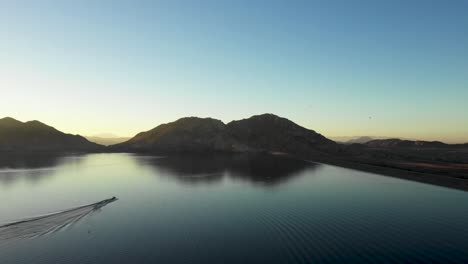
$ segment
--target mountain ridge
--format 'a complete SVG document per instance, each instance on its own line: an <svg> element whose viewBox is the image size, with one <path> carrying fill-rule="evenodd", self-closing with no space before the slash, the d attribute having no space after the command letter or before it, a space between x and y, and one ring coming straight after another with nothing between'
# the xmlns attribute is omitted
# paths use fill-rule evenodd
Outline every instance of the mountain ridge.
<svg viewBox="0 0 468 264"><path fill-rule="evenodd" d="M263 114L240 120L232 121L226 124L219 120L211 118L188 117L182 118L170 123L162 124L150 130L139 133L131 139L123 143L110 146L111 150L117 150L157 152L198 152L202 151L241 152L292 152L295 148L301 152L308 152L305 148L313 146L320 150L324 145L337 147L336 143L313 131L302 127L287 119L271 114Z"/></svg>
<svg viewBox="0 0 468 264"><path fill-rule="evenodd" d="M11 117L8 117L0 119L0 151L5 152L62 152L101 151L103 146L91 142L79 135L66 134L58 130L53 127L36 120L22 122Z"/></svg>
<svg viewBox="0 0 468 264"><path fill-rule="evenodd" d="M406 140L395 138L389 139L379 139L371 140L363 144L369 147L398 148L409 148L413 147L420 148L441 148L462 145L464 144L449 144L438 141L411 140Z"/></svg>
<svg viewBox="0 0 468 264"><path fill-rule="evenodd" d="M160 154L164 155L173 154L240 153L258 153L283 154L299 159L330 164L399 177L406 177L410 179L464 189L468 189L468 151L468 144L447 144L436 141L416 141L396 139L383 139L373 140L364 144L339 144L310 129L305 128L287 119L271 114L262 114L239 120L232 121L226 124L219 120L211 118L185 117L172 122L161 124L148 131L141 132L125 142L106 147L90 142L82 136L67 134L38 121L22 122L9 117L0 119L0 154L28 153L99 152L122 152Z"/></svg>

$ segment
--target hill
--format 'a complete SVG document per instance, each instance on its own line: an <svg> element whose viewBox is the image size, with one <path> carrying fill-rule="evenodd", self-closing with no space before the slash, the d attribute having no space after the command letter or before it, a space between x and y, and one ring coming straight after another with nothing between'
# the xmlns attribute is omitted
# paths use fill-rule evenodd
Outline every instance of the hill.
<svg viewBox="0 0 468 264"><path fill-rule="evenodd" d="M140 152L155 152L160 153L183 152L198 152L227 151L229 148L229 142L226 140L224 131L226 127L222 121L210 118L186 117L170 123L160 125L148 131L139 133L134 137L123 143L110 146L110 150Z"/></svg>
<svg viewBox="0 0 468 264"><path fill-rule="evenodd" d="M83 137L76 135L67 134L59 131L52 127L37 121L22 122L9 117L0 119L0 152L78 152L99 151L103 149L103 147L97 144L90 142Z"/></svg>
<svg viewBox="0 0 468 264"><path fill-rule="evenodd" d="M235 143L235 150L246 150L273 152L277 152L297 155L301 156L323 151L335 151L339 146L333 141L328 139L315 131L304 128L289 120L272 114L264 114L250 117L250 118L237 121L233 121L227 124L227 132Z"/></svg>
<svg viewBox="0 0 468 264"><path fill-rule="evenodd" d="M336 143L313 131L302 127L287 119L270 114L264 114L237 121L232 121L226 125L222 121L210 118L186 117L170 123L160 125L149 131L140 133L128 141L123 143L111 146L110 149L118 151L153 152L161 153L174 152L276 152L301 155L331 150L338 148Z"/></svg>

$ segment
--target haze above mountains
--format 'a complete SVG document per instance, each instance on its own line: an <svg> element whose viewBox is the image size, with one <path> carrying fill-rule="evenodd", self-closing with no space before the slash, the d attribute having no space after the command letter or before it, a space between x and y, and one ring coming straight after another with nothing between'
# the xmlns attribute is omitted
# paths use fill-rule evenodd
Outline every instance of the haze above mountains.
<svg viewBox="0 0 468 264"><path fill-rule="evenodd" d="M108 146L124 142L132 138L130 137L120 137L112 135L95 135L93 136L85 136L86 139L90 141L101 145Z"/></svg>

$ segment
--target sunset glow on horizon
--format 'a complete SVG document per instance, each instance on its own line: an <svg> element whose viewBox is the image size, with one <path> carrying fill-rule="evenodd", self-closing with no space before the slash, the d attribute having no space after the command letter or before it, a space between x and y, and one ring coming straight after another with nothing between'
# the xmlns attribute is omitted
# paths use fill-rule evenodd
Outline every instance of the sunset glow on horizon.
<svg viewBox="0 0 468 264"><path fill-rule="evenodd" d="M468 29L467 2L458 1L429 4L425 1L389 1L382 3L370 1L299 1L295 3L271 1L142 1L138 7L131 1L5 1L0 4L0 117L10 116L21 121L38 120L67 133L87 135L110 133L120 136L130 136L185 116L211 117L227 122L265 113L273 113L329 137L344 136L379 136L461 143L468 142Z"/></svg>

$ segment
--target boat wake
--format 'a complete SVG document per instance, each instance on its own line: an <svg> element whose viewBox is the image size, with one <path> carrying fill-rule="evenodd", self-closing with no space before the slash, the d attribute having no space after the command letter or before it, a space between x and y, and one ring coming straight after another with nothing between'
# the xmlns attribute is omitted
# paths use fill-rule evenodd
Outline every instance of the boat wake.
<svg viewBox="0 0 468 264"><path fill-rule="evenodd" d="M54 233L71 226L87 216L89 216L108 204L117 200L116 196L111 198L94 203L50 214L21 220L16 222L0 225L0 243L20 239L29 239Z"/></svg>

